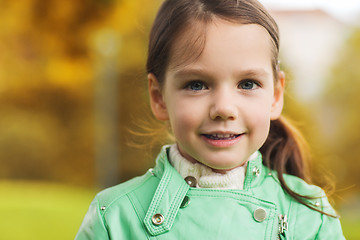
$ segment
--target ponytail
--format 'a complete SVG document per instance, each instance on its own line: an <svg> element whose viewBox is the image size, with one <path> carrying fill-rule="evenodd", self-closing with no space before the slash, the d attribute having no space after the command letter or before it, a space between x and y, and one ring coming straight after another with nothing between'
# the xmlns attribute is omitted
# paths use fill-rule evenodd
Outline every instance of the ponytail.
<svg viewBox="0 0 360 240"><path fill-rule="evenodd" d="M309 157L309 152L306 141L298 130L284 117L280 117L279 119L271 121L270 130L267 140L260 150L264 158L264 164L271 169L276 170L281 175L284 173L290 174L298 177L310 183L310 176L308 167Z"/></svg>
<svg viewBox="0 0 360 240"><path fill-rule="evenodd" d="M293 198L300 203L316 211L332 217L336 217L318 209L306 200L318 198L316 197L308 196L297 193L290 188L285 181L284 174L288 174L296 176L311 184L311 181L308 164L310 159L310 155L307 143L300 132L284 117L280 117L279 119L271 121L269 134L266 141L260 150L263 156L264 165L273 170L277 171L278 177L282 188Z"/></svg>

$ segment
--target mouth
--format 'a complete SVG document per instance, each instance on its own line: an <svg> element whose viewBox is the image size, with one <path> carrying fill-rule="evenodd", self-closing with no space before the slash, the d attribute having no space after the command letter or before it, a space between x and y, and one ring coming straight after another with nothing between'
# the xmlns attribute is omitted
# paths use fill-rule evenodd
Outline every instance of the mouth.
<svg viewBox="0 0 360 240"><path fill-rule="evenodd" d="M201 135L203 140L208 144L213 147L218 148L226 148L234 146L239 142L240 142L244 133L239 134L233 133L214 133L210 134L203 134Z"/></svg>
<svg viewBox="0 0 360 240"><path fill-rule="evenodd" d="M209 139L214 140L232 140L237 138L242 134L203 134L203 136Z"/></svg>

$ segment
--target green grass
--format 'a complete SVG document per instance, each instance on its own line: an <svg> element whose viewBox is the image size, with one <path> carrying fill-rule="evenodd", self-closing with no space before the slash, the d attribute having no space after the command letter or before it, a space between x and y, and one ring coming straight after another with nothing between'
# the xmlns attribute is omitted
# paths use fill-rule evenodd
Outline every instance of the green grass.
<svg viewBox="0 0 360 240"><path fill-rule="evenodd" d="M49 183L35 182L0 181L0 231L1 239L7 240L36 239L38 240L47 239L55 240L74 239L75 236L90 203L94 196L95 191L71 186Z"/></svg>
<svg viewBox="0 0 360 240"><path fill-rule="evenodd" d="M357 220L353 219L346 218L344 215L340 220L342 225L344 236L349 240L356 239L360 239L360 219L358 218Z"/></svg>

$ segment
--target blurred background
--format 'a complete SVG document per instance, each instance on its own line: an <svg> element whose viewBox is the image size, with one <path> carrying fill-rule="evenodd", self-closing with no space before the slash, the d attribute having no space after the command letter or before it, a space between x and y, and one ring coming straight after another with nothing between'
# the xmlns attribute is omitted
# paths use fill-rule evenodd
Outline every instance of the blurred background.
<svg viewBox="0 0 360 240"><path fill-rule="evenodd" d="M124 181L143 173L154 164L154 158L164 141L154 141L153 136L144 129L153 125L148 102L145 63L149 30L161 0L20 0L16 1L0 0L0 210L0 230L2 239L73 239L95 193L101 189ZM345 235L349 239L360 239L360 93L360 5L358 1L344 0L338 5L339 1L312 1L278 0L263 0L264 5L270 10L280 26L281 36L281 64L287 75L287 94L284 114L292 119L305 135L311 148L313 159L311 168L315 183L327 188L332 181L336 183L335 191L331 196L334 206L340 213ZM325 172L328 178L322 179Z"/></svg>

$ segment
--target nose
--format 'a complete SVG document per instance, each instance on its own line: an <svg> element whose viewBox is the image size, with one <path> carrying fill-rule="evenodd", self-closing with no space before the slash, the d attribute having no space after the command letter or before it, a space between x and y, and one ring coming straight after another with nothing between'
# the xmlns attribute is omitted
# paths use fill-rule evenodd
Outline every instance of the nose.
<svg viewBox="0 0 360 240"><path fill-rule="evenodd" d="M236 99L231 92L224 89L216 92L213 96L212 103L210 109L210 118L213 120L233 120L237 119L238 115L238 111L236 101Z"/></svg>

